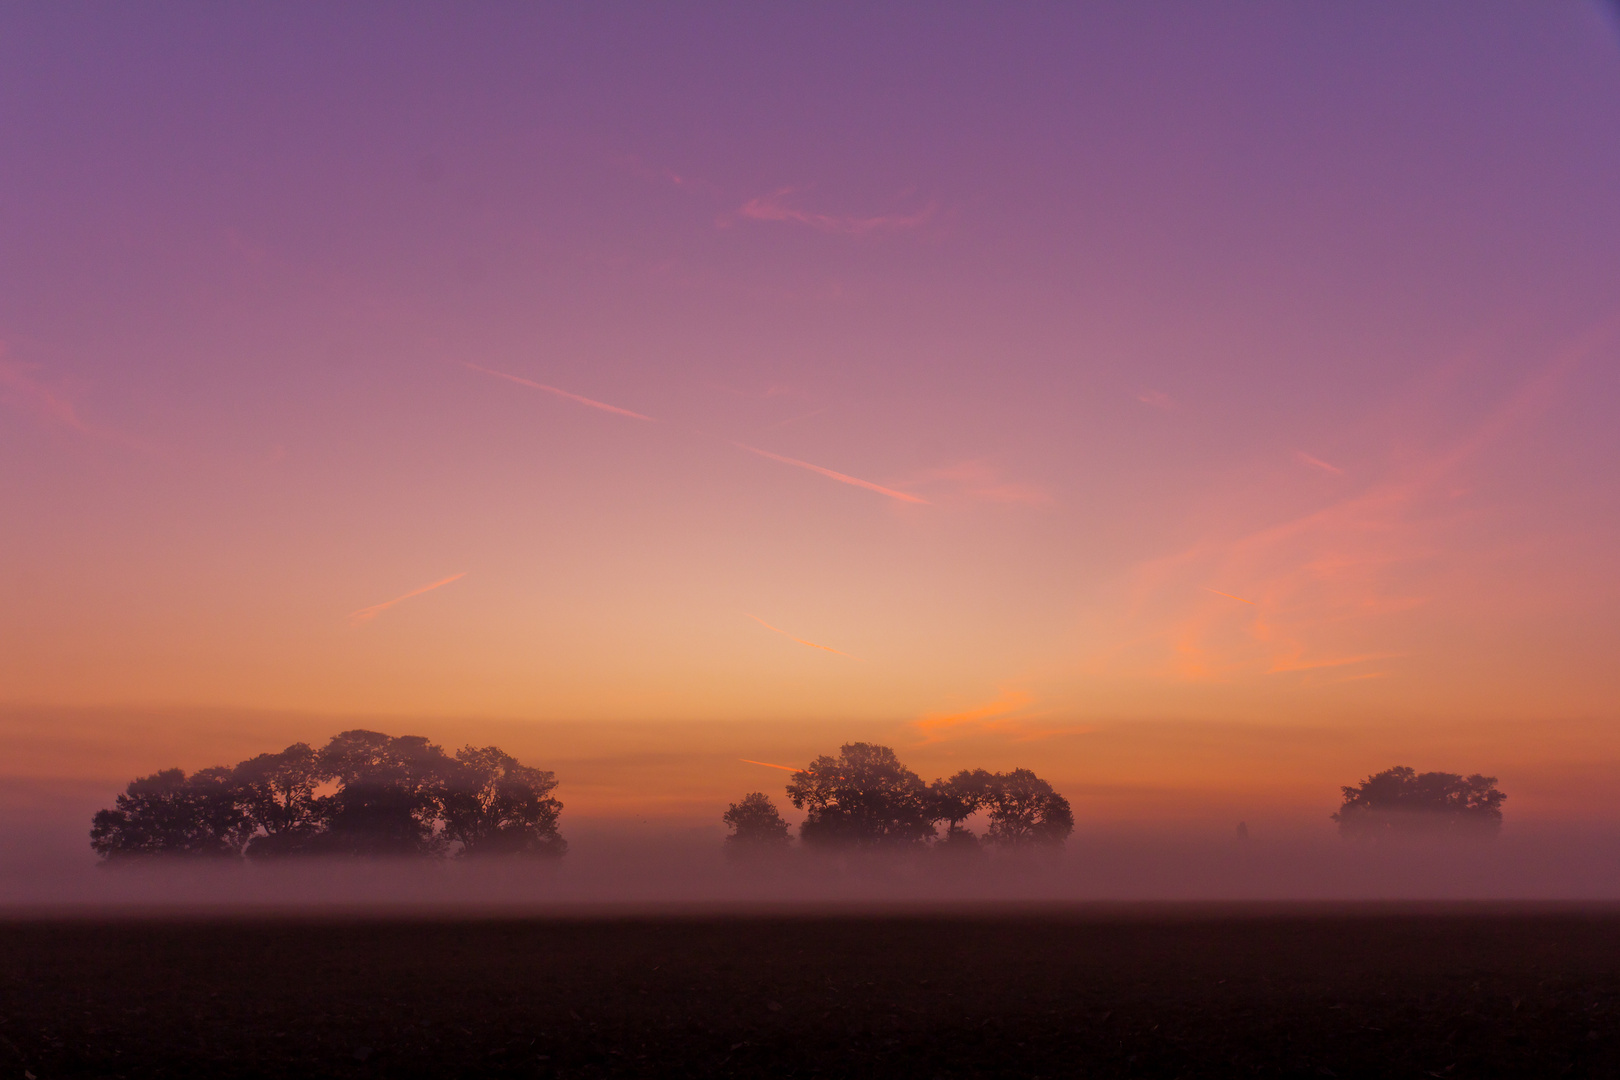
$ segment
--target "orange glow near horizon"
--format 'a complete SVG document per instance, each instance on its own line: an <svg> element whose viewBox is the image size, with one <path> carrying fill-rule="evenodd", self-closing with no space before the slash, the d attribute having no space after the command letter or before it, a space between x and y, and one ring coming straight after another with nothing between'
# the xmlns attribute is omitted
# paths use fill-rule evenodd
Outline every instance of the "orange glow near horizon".
<svg viewBox="0 0 1620 1080"><path fill-rule="evenodd" d="M11 92L0 238L0 703L13 753L0 780L67 790L370 726L457 746L486 737L559 774L571 814L709 821L759 777L855 740L887 741L921 774L1026 766L1067 787L1081 821L1296 812L1315 822L1339 785L1393 764L1502 775L1512 815L1620 821L1604 768L1620 759L1620 302L1620 145L1612 138L1620 40L1597 7L1526 6L1445 28L1408 9L1186 10L1175 21L1128 5L877 17L811 8L647 13L644 21L526 7L299 16L166 11L140 42L45 7L14 14L0 42L0 80Z"/></svg>

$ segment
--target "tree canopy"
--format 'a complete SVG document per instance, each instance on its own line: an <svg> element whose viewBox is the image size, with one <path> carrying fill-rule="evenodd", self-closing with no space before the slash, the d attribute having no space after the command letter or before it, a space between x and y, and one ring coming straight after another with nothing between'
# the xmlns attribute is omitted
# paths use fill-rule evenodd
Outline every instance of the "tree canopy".
<svg viewBox="0 0 1620 1080"><path fill-rule="evenodd" d="M761 792L755 792L744 796L738 803L731 804L721 818L732 830L726 838L726 848L729 854L746 856L785 850L791 843L789 826L768 796Z"/></svg>
<svg viewBox="0 0 1620 1080"><path fill-rule="evenodd" d="M822 755L794 774L786 790L792 805L807 812L798 832L802 843L811 848L905 848L938 841L971 850L980 840L963 824L982 811L989 822L984 842L1009 849L1061 845L1073 829L1073 814L1067 801L1027 768L994 774L982 769L964 769L951 777L928 784L900 762L892 748L866 743L842 745L838 757ZM758 792L728 810L726 820L756 797L775 814L775 808ZM945 837L940 838L937 825L946 825Z"/></svg>
<svg viewBox="0 0 1620 1080"><path fill-rule="evenodd" d="M1496 778L1475 774L1466 777L1444 772L1416 773L1413 768L1398 766L1370 776L1357 785L1342 787L1343 803L1334 816L1342 835L1368 837L1392 832L1481 830L1489 833L1499 830L1502 820L1501 806L1507 796L1496 788Z"/></svg>
<svg viewBox="0 0 1620 1080"><path fill-rule="evenodd" d="M364 856L441 855L458 845L460 855L505 854L562 855L567 847L556 826L563 805L551 794L558 784L553 773L523 765L496 747L465 747L452 758L422 736L395 737L362 729L337 734L319 752L303 742L246 760L231 768L208 768L189 776L174 768L132 781L111 808L94 815L91 846L109 861L152 855L251 857L328 854Z"/></svg>

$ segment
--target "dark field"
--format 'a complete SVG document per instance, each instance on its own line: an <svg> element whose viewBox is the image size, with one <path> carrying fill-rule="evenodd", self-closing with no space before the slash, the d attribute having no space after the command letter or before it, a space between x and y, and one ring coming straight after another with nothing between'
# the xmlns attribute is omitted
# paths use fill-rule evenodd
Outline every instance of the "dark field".
<svg viewBox="0 0 1620 1080"><path fill-rule="evenodd" d="M0 1077L297 1076L1107 1076L1620 1077L1620 914L1611 910L1387 909L1153 909L977 915L801 917L648 917L622 920L334 919L0 922Z"/></svg>

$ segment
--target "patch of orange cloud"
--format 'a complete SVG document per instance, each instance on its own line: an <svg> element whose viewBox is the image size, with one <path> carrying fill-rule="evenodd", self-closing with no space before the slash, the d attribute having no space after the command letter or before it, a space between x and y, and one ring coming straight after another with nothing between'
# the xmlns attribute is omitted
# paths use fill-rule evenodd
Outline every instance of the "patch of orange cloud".
<svg viewBox="0 0 1620 1080"><path fill-rule="evenodd" d="M795 767L785 766L777 764L749 759L737 759L740 761L747 763L795 773L802 771L801 769Z"/></svg>

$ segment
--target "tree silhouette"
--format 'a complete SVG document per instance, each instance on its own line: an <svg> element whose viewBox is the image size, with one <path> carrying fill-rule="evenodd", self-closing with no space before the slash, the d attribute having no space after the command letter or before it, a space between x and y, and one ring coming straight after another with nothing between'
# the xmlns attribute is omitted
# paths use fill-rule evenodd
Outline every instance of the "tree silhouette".
<svg viewBox="0 0 1620 1080"><path fill-rule="evenodd" d="M1442 772L1417 773L1411 767L1395 767L1365 778L1359 785L1342 787L1343 804L1334 816L1342 835L1367 838L1399 832L1454 832L1471 831L1494 833L1500 829L1502 818L1501 805L1507 796L1495 787L1496 778L1475 774L1466 777Z"/></svg>
<svg viewBox="0 0 1620 1080"><path fill-rule="evenodd" d="M251 858L308 853L317 843L325 827L327 804L314 793L328 777L322 773L319 756L307 743L297 743L276 754L265 753L239 763L232 772L238 802L254 826L264 831L249 841L247 852Z"/></svg>
<svg viewBox="0 0 1620 1080"><path fill-rule="evenodd" d="M448 770L442 796L446 838L463 843L463 855L519 854L561 856L568 847L556 828L562 804L550 794L558 784L552 772L524 766L495 746L476 748L467 746L456 753L453 766Z"/></svg>
<svg viewBox="0 0 1620 1080"><path fill-rule="evenodd" d="M725 840L727 854L737 856L751 856L773 852L785 851L791 843L788 824L782 817L772 801L762 792L746 794L739 803L731 804L721 818L732 830Z"/></svg>
<svg viewBox="0 0 1620 1080"><path fill-rule="evenodd" d="M943 842L953 844L976 843L976 837L961 824L982 807L997 778L983 769L964 769L948 779L937 779L929 788L931 820L944 822L948 825Z"/></svg>
<svg viewBox="0 0 1620 1080"><path fill-rule="evenodd" d="M92 820L91 846L108 860L155 854L253 856L340 854L361 856L445 854L451 843L460 843L462 854L563 854L568 847L556 828L562 805L552 794L558 782L551 772L524 766L496 747L465 747L452 759L422 736L396 737L359 729L340 733L318 752L303 742L245 760L233 768L203 769L189 778L175 768L133 781L110 809L99 811ZM337 790L325 795L317 793L334 782Z"/></svg>
<svg viewBox="0 0 1620 1080"><path fill-rule="evenodd" d="M864 743L842 745L838 759L823 755L793 776L786 790L794 807L808 811L800 830L801 841L812 846L881 846L918 844L936 835L927 785L913 772L901 764L891 748Z"/></svg>
<svg viewBox="0 0 1620 1080"><path fill-rule="evenodd" d="M442 788L452 765L442 749L419 736L391 737L380 733L356 729L336 735L319 753L321 772L338 780L341 786L328 800L327 830L319 846L321 850L366 856L431 854L443 852L446 840L435 833Z"/></svg>
<svg viewBox="0 0 1620 1080"><path fill-rule="evenodd" d="M998 845L1013 848L1061 845L1073 830L1073 815L1069 802L1030 770L1020 768L1004 774L996 774L983 801L990 821L986 839Z"/></svg>
<svg viewBox="0 0 1620 1080"><path fill-rule="evenodd" d="M238 857L254 827L237 800L229 768L217 767L200 770L189 778L178 767L133 780L115 800L115 807L95 813L91 833L92 848L109 861L156 855Z"/></svg>

